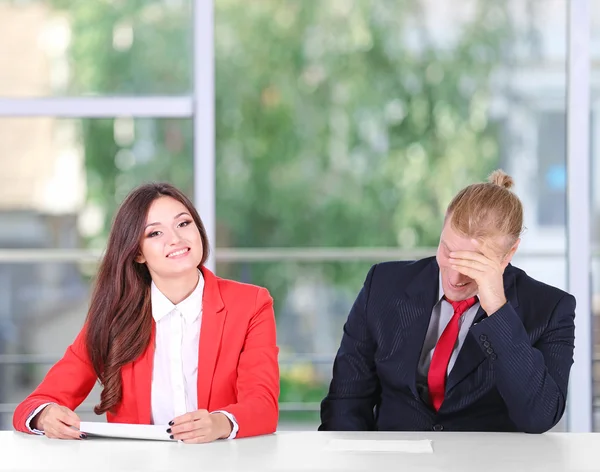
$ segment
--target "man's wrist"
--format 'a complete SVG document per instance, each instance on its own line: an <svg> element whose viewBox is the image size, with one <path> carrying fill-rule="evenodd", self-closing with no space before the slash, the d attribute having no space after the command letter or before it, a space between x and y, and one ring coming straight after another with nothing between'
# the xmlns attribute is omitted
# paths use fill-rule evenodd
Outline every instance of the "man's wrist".
<svg viewBox="0 0 600 472"><path fill-rule="evenodd" d="M497 301L490 305L483 307L487 315L488 316L489 316L495 313L501 309L507 302L506 298L503 300Z"/></svg>

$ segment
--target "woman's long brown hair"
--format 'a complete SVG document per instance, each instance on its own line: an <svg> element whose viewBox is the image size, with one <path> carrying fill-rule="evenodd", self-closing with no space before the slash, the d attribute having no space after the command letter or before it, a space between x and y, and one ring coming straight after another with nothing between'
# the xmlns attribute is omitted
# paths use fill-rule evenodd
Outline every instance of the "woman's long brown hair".
<svg viewBox="0 0 600 472"><path fill-rule="evenodd" d="M138 263L134 260L140 253L140 245L144 232L148 211L153 201L160 197L167 196L179 201L186 207L199 230L203 247L203 256L200 266L204 264L209 252L208 240L205 228L191 201L179 190L167 183L149 183L136 188L123 201L114 218L105 254L99 268L86 322L86 336L88 353L96 373L103 387L100 403L93 409L98 416L108 411L112 412L122 398L121 368L137 359L145 351L151 339L152 325L150 293L151 277L145 264Z"/></svg>

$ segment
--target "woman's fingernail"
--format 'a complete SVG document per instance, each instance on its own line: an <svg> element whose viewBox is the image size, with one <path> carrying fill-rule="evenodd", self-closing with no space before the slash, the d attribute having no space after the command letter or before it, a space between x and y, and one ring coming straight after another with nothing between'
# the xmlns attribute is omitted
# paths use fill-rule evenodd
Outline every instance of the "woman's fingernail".
<svg viewBox="0 0 600 472"><path fill-rule="evenodd" d="M174 436L172 435L170 435L170 439L174 439Z"/></svg>
<svg viewBox="0 0 600 472"><path fill-rule="evenodd" d="M174 422L175 421L171 421L167 424L169 424L169 426L173 426Z"/></svg>
<svg viewBox="0 0 600 472"><path fill-rule="evenodd" d="M172 432L171 428L170 428L166 430L167 433L171 433Z"/></svg>
<svg viewBox="0 0 600 472"><path fill-rule="evenodd" d="M80 438L83 439L87 439L87 435L83 433L81 435L80 433Z"/></svg>

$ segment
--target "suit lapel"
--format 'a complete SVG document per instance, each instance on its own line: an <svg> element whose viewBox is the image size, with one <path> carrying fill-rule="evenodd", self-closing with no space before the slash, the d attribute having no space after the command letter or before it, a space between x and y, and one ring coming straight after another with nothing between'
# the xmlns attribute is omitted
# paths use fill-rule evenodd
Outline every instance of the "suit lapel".
<svg viewBox="0 0 600 472"><path fill-rule="evenodd" d="M210 271L203 267L202 272L205 281L199 349L197 389L198 399L198 409L208 409L214 372L220 349L225 319L227 314L219 289L217 277Z"/></svg>
<svg viewBox="0 0 600 472"><path fill-rule="evenodd" d="M446 390L447 394L461 381L472 372L487 358L478 344L480 342L468 333L455 362L455 363L447 379L446 386ZM485 311L480 307L475 318L474 325L479 320L485 319L486 315Z"/></svg>
<svg viewBox="0 0 600 472"><path fill-rule="evenodd" d="M469 332L461 349L458 355L454 366L448 376L446 390L447 393L460 382L477 368L486 358L479 344L479 340L475 339ZM515 310L518 306L518 300L515 279L515 273L510 264L505 271L503 278L505 294L507 300ZM488 314L480 307L473 322L474 325L486 319Z"/></svg>
<svg viewBox="0 0 600 472"><path fill-rule="evenodd" d="M403 344L404 348L399 357L401 363L406 365L406 369L400 369L407 373L406 381L414 396L419 399L419 393L417 387L417 377L418 365L434 305L437 301L438 291L439 268L433 257L431 263L426 266L406 289L406 298L401 301L398 308L402 332L397 332L396 337L408 332L407 338Z"/></svg>

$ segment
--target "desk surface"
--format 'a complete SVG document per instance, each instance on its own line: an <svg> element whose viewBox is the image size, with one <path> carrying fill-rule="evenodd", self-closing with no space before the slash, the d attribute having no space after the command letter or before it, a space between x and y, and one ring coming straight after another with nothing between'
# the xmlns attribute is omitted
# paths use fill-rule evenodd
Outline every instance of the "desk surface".
<svg viewBox="0 0 600 472"><path fill-rule="evenodd" d="M550 433L539 435L493 433L384 433L283 432L267 436L218 442L202 445L186 445L181 443L125 440L91 439L80 441L61 441L11 432L0 432L0 471L122 471L140 470L147 471L311 471L404 471L434 472L449 471L464 472L529 471L549 472L600 471L600 434ZM431 439L434 453L424 454L389 452L331 452L326 449L332 439L398 439L402 440Z"/></svg>

